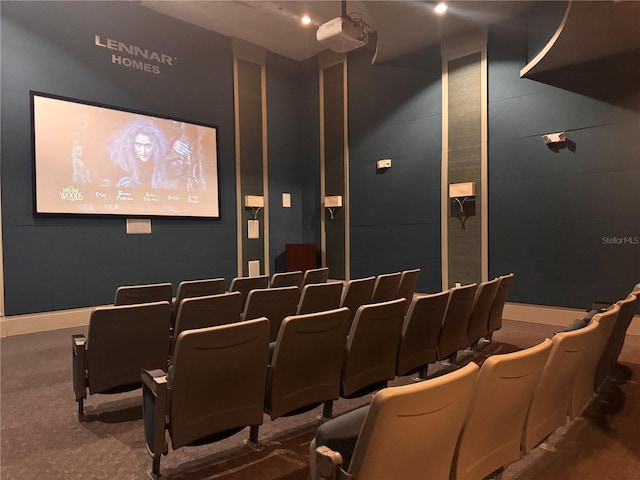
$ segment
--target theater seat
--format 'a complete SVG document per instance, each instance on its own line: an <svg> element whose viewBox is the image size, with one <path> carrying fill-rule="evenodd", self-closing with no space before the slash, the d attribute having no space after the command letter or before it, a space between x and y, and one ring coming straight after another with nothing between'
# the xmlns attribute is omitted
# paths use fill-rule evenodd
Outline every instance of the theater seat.
<svg viewBox="0 0 640 480"><path fill-rule="evenodd" d="M240 321L242 311L241 308L241 292L229 292L216 295L188 298L182 300L178 310L175 326L171 336L171 352L173 352L176 339L182 331L201 328L216 326Z"/></svg>
<svg viewBox="0 0 640 480"><path fill-rule="evenodd" d="M421 270L419 269L413 269L411 270L404 270L401 275L400 281L396 298L405 298L407 301L407 309L412 301L414 295Z"/></svg>
<svg viewBox="0 0 640 480"><path fill-rule="evenodd" d="M126 305L164 301L172 302L173 296L173 288L171 283L159 283L155 284L131 285L118 287L115 294L114 303L115 306Z"/></svg>
<svg viewBox="0 0 640 480"><path fill-rule="evenodd" d="M347 398L358 397L372 392L386 386L388 381L395 378L396 361L405 309L406 299L399 299L391 301L360 306L351 326L347 342L342 373L341 396Z"/></svg>
<svg viewBox="0 0 640 480"><path fill-rule="evenodd" d="M620 305L614 304L612 308L602 313L596 314L591 321L599 323L599 327L593 337L593 340L585 353L581 366L575 379L569 410L569 415L571 419L575 418L581 414L590 401L596 389L595 380L596 370L606 345L609 339L614 325L620 311Z"/></svg>
<svg viewBox="0 0 640 480"><path fill-rule="evenodd" d="M160 477L160 460L162 455L168 453L168 444L164 433L168 431L173 449L210 443L223 439L236 433L248 426L263 424L264 392L267 370L269 329L268 320L263 318L239 323L182 332L178 337L172 360L172 367L170 373L160 370L146 370L142 373L144 433L149 454L153 457L151 474L155 478ZM230 383L229 379L242 379Z"/></svg>
<svg viewBox="0 0 640 480"><path fill-rule="evenodd" d="M354 279L347 282L343 289L340 305L342 307L348 307L350 310L351 321L355 316L357 311L360 306L371 303L371 299L376 278L373 276L358 279Z"/></svg>
<svg viewBox="0 0 640 480"><path fill-rule="evenodd" d="M597 322L591 322L587 327L569 332L560 332L553 337L551 350L539 382L536 388L525 424L523 436L523 453L527 453L539 444L549 435L568 421L569 404L574 382L586 351L591 343L599 325Z"/></svg>
<svg viewBox="0 0 640 480"><path fill-rule="evenodd" d="M482 365L478 377L475 390L467 418L463 426L453 464L451 478L458 480L480 480L520 458L523 426L534 392L551 349L552 340L546 339L538 345L513 353L490 356Z"/></svg>
<svg viewBox="0 0 640 480"><path fill-rule="evenodd" d="M269 414L272 420L285 416L301 413L312 409L324 403L325 408L322 416L331 417L331 406L333 401L339 399L342 364L349 326L349 309L342 308L321 312L284 318L278 334L273 355L268 372L265 403L265 412Z"/></svg>
<svg viewBox="0 0 640 480"><path fill-rule="evenodd" d="M171 307L169 301L142 304L100 307L93 310L90 317L87 336L80 334L72 335L72 360L73 386L80 420L84 418L84 401L87 397L87 390L92 394L100 394L116 393L140 388L140 372L142 368L148 369L165 368L169 349L169 336Z"/></svg>
<svg viewBox="0 0 640 480"><path fill-rule="evenodd" d="M172 326L175 325L175 320L178 308L183 299L203 296L214 295L225 293L226 289L225 278L216 278L214 279L209 279L182 281L178 285L176 295L172 305Z"/></svg>
<svg viewBox="0 0 640 480"><path fill-rule="evenodd" d="M400 284L401 272L395 272L397 273L382 274L377 276L375 282L371 300L371 303L377 303L392 300L398 298L398 289Z"/></svg>
<svg viewBox="0 0 640 480"><path fill-rule="evenodd" d="M460 369L432 379L404 386L386 388L376 393L370 406L366 406L338 417L320 426L310 446L310 467L312 480L347 479L448 479L454 452L461 426L467 413L478 372L478 365L470 363Z"/></svg>
<svg viewBox="0 0 640 480"><path fill-rule="evenodd" d="M321 268L309 269L304 272L301 286L303 287L309 284L324 283L328 281L329 271L329 267L319 267Z"/></svg>
<svg viewBox="0 0 640 480"><path fill-rule="evenodd" d="M291 286L293 287L286 287L259 289L255 289L249 292L242 317L245 320L265 317L269 319L271 333L270 334L270 342L275 341L281 324L284 318L296 314L297 307L299 296L299 287Z"/></svg>
<svg viewBox="0 0 640 480"><path fill-rule="evenodd" d="M476 346L481 339L489 336L488 327L489 316L499 285L499 279L495 279L490 281L480 283L476 292L467 330L467 346Z"/></svg>
<svg viewBox="0 0 640 480"><path fill-rule="evenodd" d="M420 376L425 378L428 365L437 361L437 345L443 319L450 294L450 290L436 294L416 296L412 301L404 320L402 330L396 365L396 375L401 376L420 371Z"/></svg>
<svg viewBox="0 0 640 480"><path fill-rule="evenodd" d="M229 289L229 291L239 291L242 295L242 308L244 309L249 292L254 289L266 289L269 285L269 278L266 274L261 276L249 277L237 277L232 279Z"/></svg>
<svg viewBox="0 0 640 480"><path fill-rule="evenodd" d="M449 360L453 363L455 363L458 351L466 349L469 345L467 341L467 333L470 317L472 310L477 284L473 283L465 286L453 288L449 297L448 305L446 310L438 342L438 360Z"/></svg>
<svg viewBox="0 0 640 480"><path fill-rule="evenodd" d="M302 271L292 271L286 272L276 273L272 275L270 282L270 287L282 287L293 286L300 287L302 282L303 275Z"/></svg>
<svg viewBox="0 0 640 480"><path fill-rule="evenodd" d="M509 274L498 277L499 281L499 286L489 314L488 325L488 334L490 340L494 332L502 327L503 319L503 311L510 289L514 276L513 272Z"/></svg>
<svg viewBox="0 0 640 480"><path fill-rule="evenodd" d="M310 284L305 286L302 290L298 304L297 313L299 315L335 309L339 308L343 289L343 282L330 282L328 283Z"/></svg>

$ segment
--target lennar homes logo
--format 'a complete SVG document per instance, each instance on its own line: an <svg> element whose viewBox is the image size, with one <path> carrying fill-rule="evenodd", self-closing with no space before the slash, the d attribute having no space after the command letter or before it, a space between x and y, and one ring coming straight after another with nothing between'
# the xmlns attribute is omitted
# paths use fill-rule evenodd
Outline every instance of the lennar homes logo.
<svg viewBox="0 0 640 480"><path fill-rule="evenodd" d="M603 245L640 245L640 237L636 236L616 237L618 236L603 236L601 239Z"/></svg>
<svg viewBox="0 0 640 480"><path fill-rule="evenodd" d="M95 45L116 52L111 54L111 62L114 64L155 74L161 74L161 66L167 65L174 66L174 62L176 58L169 55L135 45L108 38L104 39L99 35L95 35Z"/></svg>

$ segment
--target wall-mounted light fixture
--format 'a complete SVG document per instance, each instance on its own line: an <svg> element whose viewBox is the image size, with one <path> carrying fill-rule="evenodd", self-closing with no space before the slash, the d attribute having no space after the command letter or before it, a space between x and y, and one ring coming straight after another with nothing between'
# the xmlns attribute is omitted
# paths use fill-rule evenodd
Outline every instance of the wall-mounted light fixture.
<svg viewBox="0 0 640 480"><path fill-rule="evenodd" d="M459 205L460 209L460 213L464 213L464 203L468 200L475 200L475 182L465 182L463 183L457 183L449 185L449 197L455 200Z"/></svg>
<svg viewBox="0 0 640 480"><path fill-rule="evenodd" d="M257 216L260 210L260 209L264 207L264 197L256 195L245 195L245 208L251 209L253 213L253 220L257 219Z"/></svg>
<svg viewBox="0 0 640 480"><path fill-rule="evenodd" d="M342 207L342 196L325 196L324 201L324 205L329 211L331 219L335 218L334 217L334 213L336 208Z"/></svg>
<svg viewBox="0 0 640 480"><path fill-rule="evenodd" d="M566 141L567 137L565 132L560 132L556 133L552 133L546 134L541 137L543 141L547 144L561 143Z"/></svg>

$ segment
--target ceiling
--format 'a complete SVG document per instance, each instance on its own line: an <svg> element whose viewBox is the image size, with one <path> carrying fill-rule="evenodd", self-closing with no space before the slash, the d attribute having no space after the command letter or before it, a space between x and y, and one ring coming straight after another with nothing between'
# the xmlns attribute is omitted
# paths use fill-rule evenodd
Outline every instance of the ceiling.
<svg viewBox="0 0 640 480"><path fill-rule="evenodd" d="M326 48L315 39L317 27L342 14L342 2L338 0L308 1L251 0L134 0L146 8L225 35L259 45L270 51L298 61L313 57ZM473 1L448 0L449 8L445 15L437 15L434 10L437 1L415 0L350 0L346 2L346 13L354 19L361 18L376 34L377 44L372 63L383 62L420 48L436 43L445 37L460 34L468 30L529 12L537 2L520 0L506 1L477 0ZM640 47L640 1L607 0L603 1L574 0L570 2L565 18L546 48L525 70L531 72L560 68L614 55ZM300 21L302 15L309 15L313 21L304 27Z"/></svg>
<svg viewBox="0 0 640 480"><path fill-rule="evenodd" d="M338 0L312 1L263 1L259 0L205 1L139 0L142 6L225 35L263 46L268 50L298 61L311 58L326 48L317 42L315 34L318 26L341 15L342 3ZM370 1L346 1L347 14L353 18L359 17L376 32L378 38L376 61L383 61L437 42L444 35L453 35L475 26L486 24L528 11L534 2L524 1L449 1L449 10L443 17L433 12L436 2L428 1L374 0ZM305 14L311 16L312 22L306 26L301 25L300 18Z"/></svg>

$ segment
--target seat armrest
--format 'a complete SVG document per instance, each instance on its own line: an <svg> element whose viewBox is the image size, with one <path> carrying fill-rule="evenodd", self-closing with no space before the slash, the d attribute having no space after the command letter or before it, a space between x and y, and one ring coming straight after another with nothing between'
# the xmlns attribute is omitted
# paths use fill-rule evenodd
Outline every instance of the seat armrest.
<svg viewBox="0 0 640 480"><path fill-rule="evenodd" d="M166 421L167 391L167 378L164 371L157 369L155 370L142 370L141 376L143 395L143 415L145 438L147 448L150 454L154 459L154 473L159 475L159 463L160 455L168 453L168 445L165 438ZM156 473L156 460L158 470Z"/></svg>
<svg viewBox="0 0 640 480"><path fill-rule="evenodd" d="M87 390L86 361L86 355L87 341L85 335L81 334L72 335L72 363L73 387L76 401L79 402L87 397L86 388Z"/></svg>
<svg viewBox="0 0 640 480"><path fill-rule="evenodd" d="M349 479L353 478L352 475L348 474L342 469L343 459L340 453L332 450L326 446L321 446L316 448L316 478L319 480L334 480Z"/></svg>

